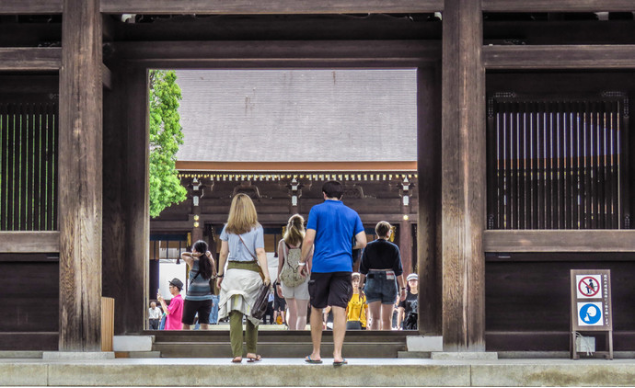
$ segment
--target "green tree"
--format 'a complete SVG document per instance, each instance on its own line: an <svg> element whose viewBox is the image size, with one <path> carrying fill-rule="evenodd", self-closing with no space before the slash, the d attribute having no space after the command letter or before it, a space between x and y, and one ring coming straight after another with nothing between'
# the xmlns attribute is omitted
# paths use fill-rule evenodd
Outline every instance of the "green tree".
<svg viewBox="0 0 635 388"><path fill-rule="evenodd" d="M173 204L181 202L186 199L187 190L182 186L175 166L178 149L183 143L183 135L178 112L179 102L182 98L181 90L176 81L177 77L175 71L151 70L150 75L149 105L150 147L149 165L150 193L150 217L156 217L167 207Z"/></svg>

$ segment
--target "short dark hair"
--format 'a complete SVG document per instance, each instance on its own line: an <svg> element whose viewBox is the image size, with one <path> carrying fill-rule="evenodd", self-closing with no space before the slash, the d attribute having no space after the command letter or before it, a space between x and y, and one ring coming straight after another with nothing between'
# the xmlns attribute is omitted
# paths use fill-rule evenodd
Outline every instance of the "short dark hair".
<svg viewBox="0 0 635 388"><path fill-rule="evenodd" d="M341 199L344 193L344 189L341 183L337 181L328 181L323 184L322 190L326 195L329 198L334 198Z"/></svg>
<svg viewBox="0 0 635 388"><path fill-rule="evenodd" d="M375 230L377 236L382 237L387 237L389 232L392 228L390 224L386 221L381 221L376 225Z"/></svg>

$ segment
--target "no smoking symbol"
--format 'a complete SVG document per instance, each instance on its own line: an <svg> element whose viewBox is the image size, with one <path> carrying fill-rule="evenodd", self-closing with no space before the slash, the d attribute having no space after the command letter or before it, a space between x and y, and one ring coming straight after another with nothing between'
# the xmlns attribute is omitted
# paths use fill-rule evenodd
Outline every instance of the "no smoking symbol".
<svg viewBox="0 0 635 388"><path fill-rule="evenodd" d="M589 276L586 276L579 281L578 285L578 289L581 293L587 297L592 297L598 294L600 287L598 283L597 279Z"/></svg>

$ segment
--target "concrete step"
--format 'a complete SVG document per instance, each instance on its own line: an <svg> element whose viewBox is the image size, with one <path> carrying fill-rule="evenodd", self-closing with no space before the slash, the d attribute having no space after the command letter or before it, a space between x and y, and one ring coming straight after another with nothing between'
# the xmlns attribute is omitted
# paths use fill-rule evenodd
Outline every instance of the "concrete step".
<svg viewBox="0 0 635 388"><path fill-rule="evenodd" d="M151 350L160 352L163 358L223 358L231 354L228 331L157 331L143 333L156 336ZM371 358L397 358L399 353L406 350L406 335L402 332L347 332L342 352L348 357ZM304 357L312 352L312 346L310 332L306 331L295 332L287 331L259 331L258 353L270 358L295 358ZM325 356L333 354L333 333L326 330L323 334L321 351Z"/></svg>
<svg viewBox="0 0 635 388"><path fill-rule="evenodd" d="M155 342L152 349L161 353L161 357L166 358L225 358L231 356L231 347L228 340L223 342L208 343L178 342ZM345 341L342 352L346 357L365 358L397 358L400 351L405 351L405 343L371 343L349 342ZM312 344L308 342L293 343L289 342L258 342L258 353L267 358L302 358L312 352ZM323 342L321 346L321 352L326 358L333 353L333 342Z"/></svg>

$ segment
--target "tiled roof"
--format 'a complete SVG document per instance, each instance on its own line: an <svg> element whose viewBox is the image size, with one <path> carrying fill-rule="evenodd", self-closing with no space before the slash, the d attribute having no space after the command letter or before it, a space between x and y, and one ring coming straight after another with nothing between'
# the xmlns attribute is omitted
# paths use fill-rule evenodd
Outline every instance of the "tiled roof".
<svg viewBox="0 0 635 388"><path fill-rule="evenodd" d="M176 157L180 161L260 162L265 161L293 162L324 161L338 162L355 161L416 161L416 130L417 122L416 99L416 69L389 70L177 70L177 81L182 90L183 99L179 108L185 141Z"/></svg>

